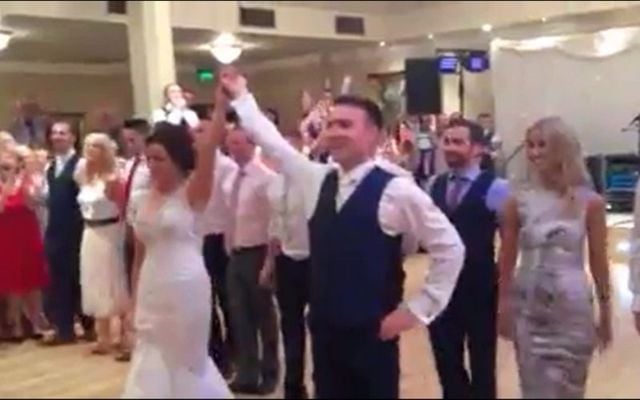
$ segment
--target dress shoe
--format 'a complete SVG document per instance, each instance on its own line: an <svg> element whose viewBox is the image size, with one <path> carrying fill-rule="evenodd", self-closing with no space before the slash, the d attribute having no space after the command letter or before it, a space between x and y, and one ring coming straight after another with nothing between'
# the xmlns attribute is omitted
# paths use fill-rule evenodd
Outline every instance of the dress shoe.
<svg viewBox="0 0 640 400"><path fill-rule="evenodd" d="M256 384L251 384L245 383L234 381L228 385L232 392L237 393L253 395L262 395L261 388Z"/></svg>
<svg viewBox="0 0 640 400"><path fill-rule="evenodd" d="M54 333L52 334L45 334L40 342L39 341L40 345L48 347L54 347L73 344L76 343L75 338L64 338Z"/></svg>
<svg viewBox="0 0 640 400"><path fill-rule="evenodd" d="M278 385L278 380L274 378L263 378L263 379L260 385L260 394L265 395L269 395L275 392L276 389Z"/></svg>
<svg viewBox="0 0 640 400"><path fill-rule="evenodd" d="M306 388L303 384L299 387L294 387L296 388L289 387L285 387L284 392L284 398L287 399L300 399L304 400L308 399L308 393Z"/></svg>

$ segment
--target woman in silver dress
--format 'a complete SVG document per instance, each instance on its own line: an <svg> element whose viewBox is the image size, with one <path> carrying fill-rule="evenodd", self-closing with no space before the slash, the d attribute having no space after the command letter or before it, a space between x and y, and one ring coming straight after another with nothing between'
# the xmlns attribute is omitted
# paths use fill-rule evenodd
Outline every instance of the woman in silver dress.
<svg viewBox="0 0 640 400"><path fill-rule="evenodd" d="M594 350L598 345L602 351L609 346L612 337L611 324L609 271L606 247L607 239L605 202L590 187L590 180L582 156L580 144L570 128L558 117L540 119L526 132L526 150L528 162L527 175L523 185L505 205L503 242L500 257L500 285L499 328L501 335L514 340L523 398L584 398L588 369ZM598 320L594 317L593 290L584 266L585 239L588 244L589 265L598 301ZM519 268L514 278L514 270L520 255Z"/></svg>

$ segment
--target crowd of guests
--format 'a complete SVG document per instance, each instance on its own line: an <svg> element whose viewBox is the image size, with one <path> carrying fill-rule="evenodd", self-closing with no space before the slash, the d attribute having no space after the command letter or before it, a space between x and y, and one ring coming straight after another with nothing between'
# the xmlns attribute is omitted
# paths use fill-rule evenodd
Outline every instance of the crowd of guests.
<svg viewBox="0 0 640 400"><path fill-rule="evenodd" d="M0 134L0 295L4 303L3 337L16 343L34 335L45 345L64 345L83 339L95 342L91 353L133 360L124 395L130 397L226 397L232 392L256 395L273 393L280 380L279 346L281 334L285 358L284 397L305 399L309 394L304 382L307 331L311 333L314 384L317 397L397 398L399 394L398 334L413 327L427 324L444 398L496 398L496 345L499 334L515 343L523 397L583 398L593 350L610 346L612 335L604 201L591 190L579 143L569 126L557 116L538 120L523 137L530 169L522 187L515 188L495 173L500 144L489 113L470 121L458 114L406 117L386 133L381 114L374 102L356 96L324 97L314 105L307 101L297 130L281 132L276 111L259 108L243 77L227 71L216 93L215 108L194 112L179 85L167 85L164 106L147 119L127 119L116 132L90 133L81 139L68 122L55 121L45 136L48 152L18 144L36 136ZM421 249L430 254L430 271L417 296L403 301L404 257ZM592 287L583 268L586 242L598 308L595 323ZM469 351L469 372L465 366L465 350ZM202 286L203 271L209 272L206 286ZM206 362L210 355L217 369Z"/></svg>

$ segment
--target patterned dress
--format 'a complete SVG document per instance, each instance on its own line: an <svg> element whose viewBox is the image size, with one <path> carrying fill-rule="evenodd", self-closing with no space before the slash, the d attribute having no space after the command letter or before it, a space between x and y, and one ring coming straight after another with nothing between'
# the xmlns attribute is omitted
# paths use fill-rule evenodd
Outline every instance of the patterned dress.
<svg viewBox="0 0 640 400"><path fill-rule="evenodd" d="M539 189L523 191L518 195L518 210L521 223L520 240L521 260L514 287L514 304L515 342L523 398L584 398L588 369L596 343L593 307L593 291L586 272L584 256L585 248L587 202L594 193L584 187L574 190L572 205L557 194Z"/></svg>

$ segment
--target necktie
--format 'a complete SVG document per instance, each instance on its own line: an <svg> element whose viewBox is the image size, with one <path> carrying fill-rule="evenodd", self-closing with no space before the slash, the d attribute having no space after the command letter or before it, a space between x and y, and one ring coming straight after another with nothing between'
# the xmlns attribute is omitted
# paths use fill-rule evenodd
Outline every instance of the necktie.
<svg viewBox="0 0 640 400"><path fill-rule="evenodd" d="M452 185L448 193L447 204L449 210L455 210L458 206L460 202L462 192L466 184L467 180L465 177L454 175L451 179L450 185Z"/></svg>
<svg viewBox="0 0 640 400"><path fill-rule="evenodd" d="M246 175L245 171L241 169L236 176L233 183L230 199L231 199L230 204L231 210L230 210L232 217L230 223L229 235L226 237L228 250L230 251L234 249L237 245L236 240L236 227L238 215L239 199L240 190L241 184L243 180Z"/></svg>
<svg viewBox="0 0 640 400"><path fill-rule="evenodd" d="M134 160L133 164L126 182L125 189L125 196L124 209L126 210L131 196L132 186L136 171L141 161L141 156L136 156Z"/></svg>

